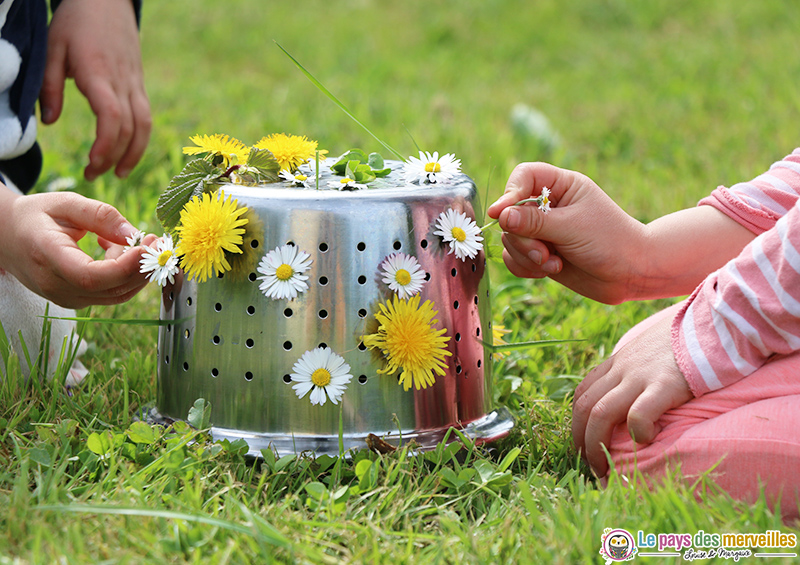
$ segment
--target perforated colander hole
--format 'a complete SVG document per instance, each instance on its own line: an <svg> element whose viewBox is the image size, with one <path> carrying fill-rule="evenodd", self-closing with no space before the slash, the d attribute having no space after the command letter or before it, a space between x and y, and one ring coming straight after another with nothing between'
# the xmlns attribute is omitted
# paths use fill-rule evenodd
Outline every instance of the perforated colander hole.
<svg viewBox="0 0 800 565"><path fill-rule="evenodd" d="M324 242L321 242L318 247L319 251L323 253L327 252L329 248L328 244Z"/></svg>
<svg viewBox="0 0 800 565"><path fill-rule="evenodd" d="M183 365L183 369L184 371L188 371L189 370L189 366L188 362L184 362Z"/></svg>
<svg viewBox="0 0 800 565"><path fill-rule="evenodd" d="M368 313L367 310L362 308L363 309L359 309L357 314L360 318L364 318L366 317Z"/></svg>
<svg viewBox="0 0 800 565"><path fill-rule="evenodd" d="M358 377L358 382L361 384L366 384L368 380L367 376L363 374Z"/></svg>
<svg viewBox="0 0 800 565"><path fill-rule="evenodd" d="M455 268L454 267L451 271L451 275L452 277L456 277L457 275L457 269Z"/></svg>
<svg viewBox="0 0 800 565"><path fill-rule="evenodd" d="M170 361L170 359L168 355L166 356L165 357L165 364L168 365L169 365Z"/></svg>
<svg viewBox="0 0 800 565"><path fill-rule="evenodd" d="M283 346L284 350L289 351L292 349L293 345L291 341L285 341L283 344Z"/></svg>
<svg viewBox="0 0 800 565"><path fill-rule="evenodd" d="M211 376L215 378L219 376L219 370L216 368L212 368L211 372Z"/></svg>
<svg viewBox="0 0 800 565"><path fill-rule="evenodd" d="M458 301L454 301L453 306L454 309L458 309L459 307L459 303Z"/></svg>
<svg viewBox="0 0 800 565"><path fill-rule="evenodd" d="M426 239L422 239L420 242L420 247L424 249L427 248L428 244L428 242Z"/></svg>
<svg viewBox="0 0 800 565"><path fill-rule="evenodd" d="M214 310L219 313L222 309L222 304L217 302L214 306Z"/></svg>
<svg viewBox="0 0 800 565"><path fill-rule="evenodd" d="M254 239L250 241L250 245L253 250L254 249L258 248L260 243L259 242L258 240Z"/></svg>
<svg viewBox="0 0 800 565"><path fill-rule="evenodd" d="M363 242L359 242L356 246L358 251L363 252L366 248L366 244Z"/></svg>
<svg viewBox="0 0 800 565"><path fill-rule="evenodd" d="M321 342L318 346L319 348L323 348L323 349L328 347L326 343L325 342Z"/></svg>
<svg viewBox="0 0 800 565"><path fill-rule="evenodd" d="M253 380L253 373L249 371L247 371L244 376L245 380L248 381L248 382Z"/></svg>
<svg viewBox="0 0 800 565"><path fill-rule="evenodd" d="M290 308L286 308L283 313L286 318L288 318L292 317L293 313L292 309Z"/></svg>
<svg viewBox="0 0 800 565"><path fill-rule="evenodd" d="M477 295L475 295L474 300L474 304L477 305L478 305L479 299Z"/></svg>
<svg viewBox="0 0 800 565"><path fill-rule="evenodd" d="M358 284L362 285L366 284L367 280L366 276L362 275L360 275L357 280L358 282Z"/></svg>
<svg viewBox="0 0 800 565"><path fill-rule="evenodd" d="M186 302L187 306L191 306L192 304L192 297L187 297Z"/></svg>
<svg viewBox="0 0 800 565"><path fill-rule="evenodd" d="M255 307L251 305L249 306L248 306L246 310L247 314L251 316L255 314Z"/></svg>
<svg viewBox="0 0 800 565"><path fill-rule="evenodd" d="M284 383L289 384L292 382L292 379L290 374L284 374L282 378Z"/></svg>
<svg viewBox="0 0 800 565"><path fill-rule="evenodd" d="M455 336L455 340L456 342L460 342L461 340L461 335L460 333L456 333Z"/></svg>
<svg viewBox="0 0 800 565"><path fill-rule="evenodd" d="M224 278L224 272L220 272L217 274L217 278L222 279Z"/></svg>
<svg viewBox="0 0 800 565"><path fill-rule="evenodd" d="M431 273L427 272L425 274L424 280L426 281L430 281L431 277Z"/></svg>
<svg viewBox="0 0 800 565"><path fill-rule="evenodd" d="M456 368L456 374L461 374L462 372L462 367L461 365L457 365Z"/></svg>
<svg viewBox="0 0 800 565"><path fill-rule="evenodd" d="M252 338L248 338L245 343L246 347L249 348L253 348L254 346L254 341Z"/></svg>
<svg viewBox="0 0 800 565"><path fill-rule="evenodd" d="M360 342L358 346L358 349L361 351L366 351L367 349L366 345L362 342Z"/></svg>
<svg viewBox="0 0 800 565"><path fill-rule="evenodd" d="M482 362L483 361L479 360L477 362L477 366L479 369L482 365Z"/></svg>
<svg viewBox="0 0 800 565"><path fill-rule="evenodd" d="M292 240L288 240L286 243L286 245L295 246L295 244Z"/></svg>
<svg viewBox="0 0 800 565"><path fill-rule="evenodd" d="M402 243L399 241L395 241L393 244L393 249L396 250L396 251L401 249L402 247Z"/></svg>
<svg viewBox="0 0 800 565"><path fill-rule="evenodd" d="M471 269L473 273L476 272L477 268L476 264L474 262L471 266Z"/></svg>
<svg viewBox="0 0 800 565"><path fill-rule="evenodd" d="M169 333L171 333L172 326L171 325L167 325L167 330L165 330Z"/></svg>
<svg viewBox="0 0 800 565"><path fill-rule="evenodd" d="M479 337L480 337L480 333L481 333L480 327L479 326L476 330L476 336Z"/></svg>
<svg viewBox="0 0 800 565"><path fill-rule="evenodd" d="M255 272L251 272L248 276L248 279L252 282L256 282L257 280L257 275Z"/></svg>
<svg viewBox="0 0 800 565"><path fill-rule="evenodd" d="M322 319L326 319L328 316L328 311L324 309L321 309L318 313L319 318Z"/></svg>
<svg viewBox="0 0 800 565"><path fill-rule="evenodd" d="M318 281L321 286L323 286L327 285L329 281L327 277L323 276L322 276L320 277L319 277Z"/></svg>
<svg viewBox="0 0 800 565"><path fill-rule="evenodd" d="M218 345L221 343L221 337L218 335L214 335L212 338L212 340L213 344Z"/></svg>

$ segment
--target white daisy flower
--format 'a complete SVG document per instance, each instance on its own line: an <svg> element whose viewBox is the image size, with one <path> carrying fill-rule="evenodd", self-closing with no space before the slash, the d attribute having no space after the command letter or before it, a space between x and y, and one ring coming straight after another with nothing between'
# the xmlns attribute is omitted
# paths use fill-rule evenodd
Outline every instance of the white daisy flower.
<svg viewBox="0 0 800 565"><path fill-rule="evenodd" d="M123 247L123 251L127 251L133 247L141 246L142 241L146 234L142 230L137 230L134 234L126 238L127 245Z"/></svg>
<svg viewBox="0 0 800 565"><path fill-rule="evenodd" d="M538 208L543 212L546 213L550 211L550 204L549 196L551 192L547 187L543 187L541 192L541 196L539 198L539 204Z"/></svg>
<svg viewBox="0 0 800 565"><path fill-rule="evenodd" d="M263 275L256 278L262 281L259 288L266 296L273 299L295 299L299 293L308 289L308 285L305 281L309 278L301 273L307 271L312 262L308 253L299 250L296 246L287 244L276 248L265 255L261 260L257 268L258 272Z"/></svg>
<svg viewBox="0 0 800 565"><path fill-rule="evenodd" d="M294 186L306 188L310 188L309 180L309 176L299 172L297 174L293 174L289 171L284 169L280 171L279 176L285 180L289 182Z"/></svg>
<svg viewBox="0 0 800 565"><path fill-rule="evenodd" d="M156 282L163 288L167 282L174 283L174 275L179 271L178 258L175 254L173 242L171 235L165 234L156 244L155 248L146 246L140 262L140 273L149 273L148 280L151 282Z"/></svg>
<svg viewBox="0 0 800 565"><path fill-rule="evenodd" d="M341 191L344 190L350 190L365 189L368 187L364 184L360 184L355 182L355 180L345 177L340 180L329 182L329 187L334 188Z"/></svg>
<svg viewBox="0 0 800 565"><path fill-rule="evenodd" d="M349 366L342 357L326 347L319 347L313 350L306 351L292 368L291 379L295 383L292 387L299 398L303 398L310 390L310 400L313 405L324 405L328 397L333 404L338 403L352 377Z"/></svg>
<svg viewBox="0 0 800 565"><path fill-rule="evenodd" d="M426 281L425 278L426 273L418 263L417 259L404 253L396 253L387 257L380 267L383 271L383 282L388 284L390 289L397 293L398 297L402 299L410 298L419 292Z"/></svg>
<svg viewBox="0 0 800 565"><path fill-rule="evenodd" d="M455 175L461 172L461 163L460 159L456 159L454 154L445 154L440 158L438 152L431 154L427 152L419 151L419 158L410 156L404 166L403 174L409 182L426 182L431 184L451 179Z"/></svg>
<svg viewBox="0 0 800 565"><path fill-rule="evenodd" d="M445 242L449 244L451 251L455 253L458 258L464 261L467 257L471 259L475 257L482 246L483 239L480 229L475 222L467 217L465 213L456 211L452 209L448 210L440 214L436 221L435 225L438 229L433 233L442 237Z"/></svg>

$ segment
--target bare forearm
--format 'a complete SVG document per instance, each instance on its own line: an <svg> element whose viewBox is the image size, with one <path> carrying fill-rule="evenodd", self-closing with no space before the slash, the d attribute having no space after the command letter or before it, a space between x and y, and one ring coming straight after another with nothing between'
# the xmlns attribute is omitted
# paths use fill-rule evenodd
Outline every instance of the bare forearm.
<svg viewBox="0 0 800 565"><path fill-rule="evenodd" d="M737 256L756 235L718 210L709 206L698 206L661 217L645 226L645 243L641 263L644 267L641 276L636 278L640 284L639 288L632 289L635 294L634 299L648 299L678 296L691 293L706 276Z"/></svg>

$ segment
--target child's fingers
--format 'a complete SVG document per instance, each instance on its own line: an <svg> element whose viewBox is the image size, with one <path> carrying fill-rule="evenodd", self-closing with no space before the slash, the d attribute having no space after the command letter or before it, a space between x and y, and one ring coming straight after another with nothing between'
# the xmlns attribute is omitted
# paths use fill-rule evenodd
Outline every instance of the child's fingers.
<svg viewBox="0 0 800 565"><path fill-rule="evenodd" d="M143 155L149 140L152 127L152 118L148 99L145 92L142 88L141 91L135 91L130 97L130 104L133 120L134 130L124 153L117 164L115 172L120 177L126 177L133 168L139 161Z"/></svg>
<svg viewBox="0 0 800 565"><path fill-rule="evenodd" d="M505 232L502 237L502 242L510 260L519 267L512 271L519 276L516 271L523 270L526 278L540 278L560 272L562 265L561 259L552 253L548 246L543 241L517 236Z"/></svg>
<svg viewBox="0 0 800 565"><path fill-rule="evenodd" d="M632 438L639 443L649 443L653 441L660 430L658 423L659 418L667 411L683 404L693 397L687 385L680 386L684 383L677 383L675 387L665 385L660 382L652 386L648 386L632 405L627 418L628 428Z"/></svg>
<svg viewBox="0 0 800 565"><path fill-rule="evenodd" d="M106 203L84 197L74 193L63 193L57 198L49 201L52 205L48 206L47 212L60 224L91 232L110 242L125 245L127 237L131 236L137 231L117 209Z"/></svg>

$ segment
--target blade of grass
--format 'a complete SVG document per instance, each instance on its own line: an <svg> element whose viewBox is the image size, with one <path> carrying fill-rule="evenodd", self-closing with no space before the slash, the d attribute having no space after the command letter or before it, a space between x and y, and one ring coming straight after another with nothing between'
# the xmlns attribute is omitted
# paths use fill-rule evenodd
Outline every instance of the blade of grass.
<svg viewBox="0 0 800 565"><path fill-rule="evenodd" d="M378 137L349 111L339 99L333 94L317 79L296 59L284 48L275 40L275 44L285 53L313 84L335 104L349 117L386 149L404 162L406 159L397 151Z"/></svg>

